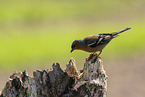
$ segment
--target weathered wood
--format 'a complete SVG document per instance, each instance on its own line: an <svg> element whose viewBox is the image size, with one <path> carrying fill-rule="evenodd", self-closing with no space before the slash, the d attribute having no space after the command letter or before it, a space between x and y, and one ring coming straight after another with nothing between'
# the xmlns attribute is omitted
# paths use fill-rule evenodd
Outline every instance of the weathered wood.
<svg viewBox="0 0 145 97"><path fill-rule="evenodd" d="M78 72L75 63L74 59L71 59L67 65L65 70L63 71L58 63L52 65L53 70L37 70L33 72L33 77L28 76L26 70L23 72L17 72L12 75L11 75L9 80L6 84L4 88L0 97L106 97L107 89L107 76L103 68L103 66L102 62L100 58L98 58L96 54L91 54L89 58L87 58L85 63L83 69L80 74Z"/></svg>

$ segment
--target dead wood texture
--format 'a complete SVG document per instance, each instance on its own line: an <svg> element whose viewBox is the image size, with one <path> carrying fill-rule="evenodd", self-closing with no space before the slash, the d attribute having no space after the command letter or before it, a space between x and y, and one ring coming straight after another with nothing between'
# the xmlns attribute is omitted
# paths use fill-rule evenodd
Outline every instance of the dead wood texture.
<svg viewBox="0 0 145 97"><path fill-rule="evenodd" d="M33 77L30 77L27 73L27 71L21 72L17 72L10 76L9 80L6 84L2 92L0 97L106 97L107 89L107 76L103 68L103 66L102 62L100 58L98 58L96 54L91 54L86 60L80 74L78 72L75 63L74 59L70 59L69 63L66 65L66 69L63 71L60 67L59 63L53 64L52 66L52 70L37 70L33 72Z"/></svg>

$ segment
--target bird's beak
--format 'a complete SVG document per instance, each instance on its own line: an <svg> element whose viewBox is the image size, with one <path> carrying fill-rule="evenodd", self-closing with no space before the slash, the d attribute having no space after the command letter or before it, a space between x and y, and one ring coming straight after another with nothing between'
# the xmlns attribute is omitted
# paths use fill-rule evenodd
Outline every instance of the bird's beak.
<svg viewBox="0 0 145 97"><path fill-rule="evenodd" d="M72 48L70 52L71 53L75 50Z"/></svg>

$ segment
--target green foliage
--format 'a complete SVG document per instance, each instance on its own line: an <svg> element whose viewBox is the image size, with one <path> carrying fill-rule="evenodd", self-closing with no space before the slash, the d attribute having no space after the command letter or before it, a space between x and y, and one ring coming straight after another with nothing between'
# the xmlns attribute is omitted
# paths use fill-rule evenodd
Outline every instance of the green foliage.
<svg viewBox="0 0 145 97"><path fill-rule="evenodd" d="M144 1L138 0L139 1L133 0L108 0L110 1L102 0L90 0L92 1L84 0L79 0L81 1L75 0L71 1L65 0L41 0L43 1L36 0L14 1L9 0L5 1L0 1L0 68L11 68L12 65L31 64L46 64L50 62L54 62L57 61L62 63L66 63L69 59L69 58L74 57L77 61L82 60L89 54L82 51L76 51L70 55L70 47L73 40L83 38L87 36L92 34L96 34L104 32L111 32L121 30L127 27L131 27L132 29L124 33L119 37L113 40L104 50L102 56L104 57L108 55L116 55L114 56L121 55L118 57L132 53L136 51L139 51L144 48L145 34L144 32L145 28L144 29L145 24L143 23L145 20L143 19L145 15L143 10L144 6Z"/></svg>

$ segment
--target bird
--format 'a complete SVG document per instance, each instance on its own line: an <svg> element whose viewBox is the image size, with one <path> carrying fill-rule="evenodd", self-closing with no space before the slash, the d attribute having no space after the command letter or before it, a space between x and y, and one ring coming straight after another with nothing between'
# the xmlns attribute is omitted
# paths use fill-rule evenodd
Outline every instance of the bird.
<svg viewBox="0 0 145 97"><path fill-rule="evenodd" d="M81 50L95 54L95 53L99 51L98 57L102 52L103 50L111 40L119 36L119 34L128 30L132 28L127 27L129 28L126 28L117 32L110 33L106 33L91 35L86 37L82 39L80 39L74 40L71 46L71 52L70 50L71 54L74 50Z"/></svg>

